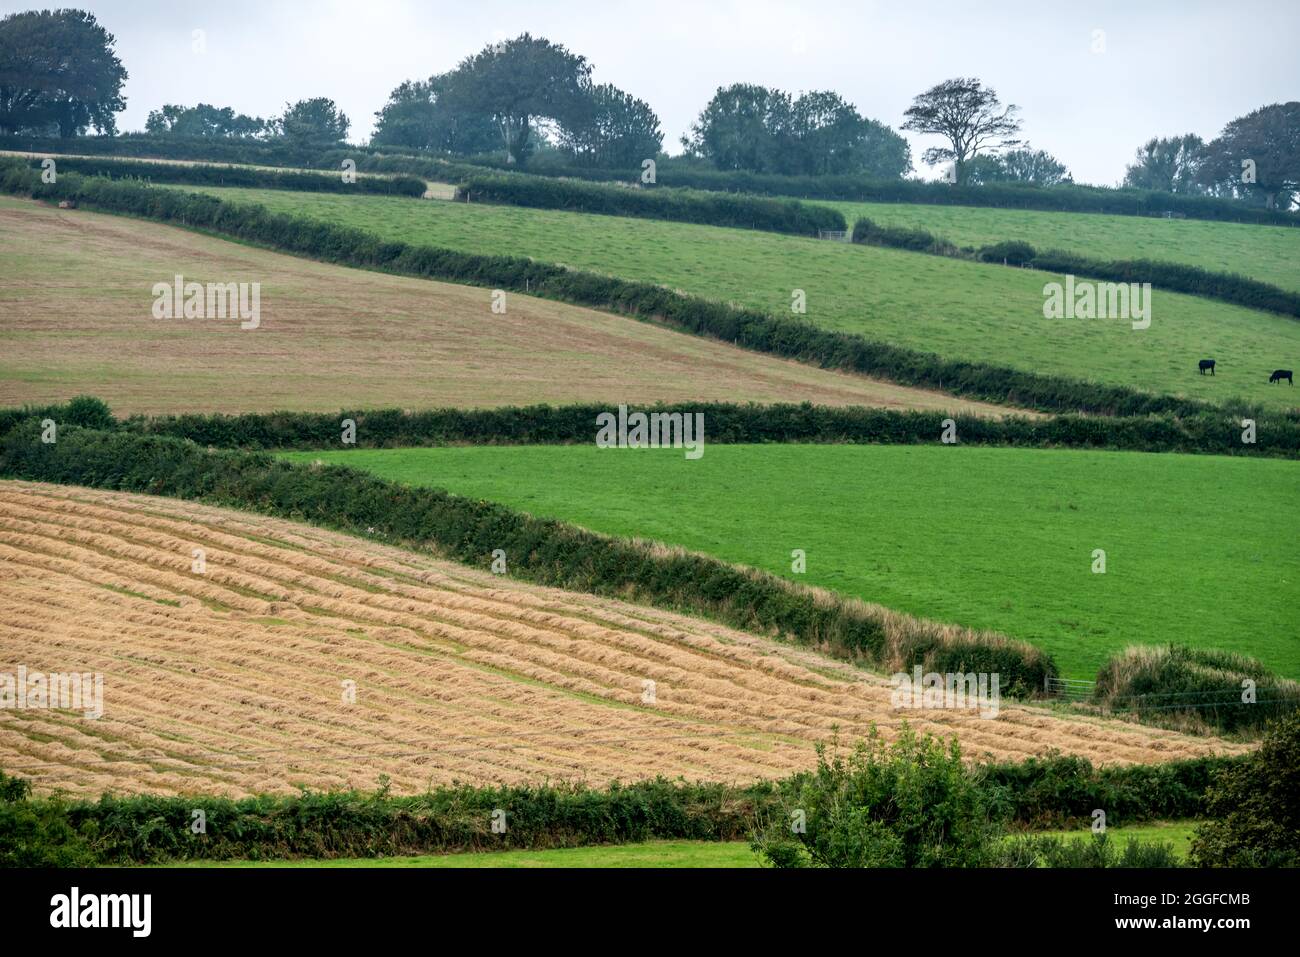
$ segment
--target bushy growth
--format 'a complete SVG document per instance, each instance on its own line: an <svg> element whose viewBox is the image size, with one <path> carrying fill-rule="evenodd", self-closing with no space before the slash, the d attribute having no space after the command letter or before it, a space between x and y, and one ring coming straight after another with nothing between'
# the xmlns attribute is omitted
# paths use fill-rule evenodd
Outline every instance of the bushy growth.
<svg viewBox="0 0 1300 957"><path fill-rule="evenodd" d="M1156 646L1133 646L1112 657L1099 672L1093 700L1113 712L1133 714L1147 722L1201 724L1222 731L1261 730L1269 721L1300 709L1300 683L1277 676L1255 659L1235 652L1171 644Z"/></svg>
<svg viewBox="0 0 1300 957"><path fill-rule="evenodd" d="M464 201L493 203L598 214L636 217L813 236L820 230L843 230L847 228L843 215L831 207L805 204L793 199L780 199L678 189L624 187L516 174L504 175L479 174L463 180L458 187L457 197Z"/></svg>
<svg viewBox="0 0 1300 957"><path fill-rule="evenodd" d="M753 848L775 867L977 867L993 863L1001 829L975 771L963 763L957 742L946 743L927 735L918 735L904 723L896 742L887 745L875 731L846 754L835 747L818 746L816 770L781 783L779 804L751 838Z"/></svg>
<svg viewBox="0 0 1300 957"><path fill-rule="evenodd" d="M1193 839L1189 860L1201 867L1300 867L1300 711L1293 711L1271 725L1260 748L1242 760L1222 769L1208 790L1206 809L1210 820L1201 825Z"/></svg>

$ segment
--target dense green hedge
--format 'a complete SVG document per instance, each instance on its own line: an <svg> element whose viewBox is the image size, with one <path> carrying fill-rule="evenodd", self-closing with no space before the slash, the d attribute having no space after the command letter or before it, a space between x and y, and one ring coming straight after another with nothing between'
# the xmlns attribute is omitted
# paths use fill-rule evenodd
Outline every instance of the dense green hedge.
<svg viewBox="0 0 1300 957"><path fill-rule="evenodd" d="M813 236L820 230L847 230L843 215L831 207L805 204L793 199L779 199L680 189L648 189L596 184L518 174L481 174L464 179L458 186L457 199L472 202L483 202L608 215L627 216Z"/></svg>
<svg viewBox="0 0 1300 957"><path fill-rule="evenodd" d="M985 784L997 794L997 802L1009 819L1032 828L1065 827L1090 821L1094 809L1104 810L1107 826L1122 826L1150 820L1173 820L1200 817L1204 813L1207 789L1218 773L1243 761L1241 757L1211 757L1176 761L1159 764L1095 767L1084 757L1057 755L1045 758L1032 758L1016 763L989 764L983 767Z"/></svg>
<svg viewBox="0 0 1300 957"><path fill-rule="evenodd" d="M354 183L344 183L341 172L330 174L297 170L270 170L247 167L199 165L97 158L89 159L71 157L56 159L56 169L61 174L67 172L121 179L138 179L159 183L344 193L351 192L422 197L427 187L423 180L410 176L356 176ZM43 160L34 158L28 162L34 168L39 168Z"/></svg>
<svg viewBox="0 0 1300 957"><path fill-rule="evenodd" d="M702 169L693 164L667 159L657 163L657 186L803 199L947 205L1156 216L1169 212L1196 219L1290 226L1300 226L1300 214L1282 210L1270 210L1231 200L1134 189L1074 185L988 184L967 186L914 180L878 181L859 176L796 176ZM116 137L82 137L67 139L14 136L0 137L0 149L190 159L269 165L338 168L333 153L355 157L361 170L386 161L406 168L388 170L451 182L487 169L508 172L515 168L493 158L452 159L432 154L395 153L384 147L362 147L342 144L323 155L318 147L298 147L282 141L249 141L129 134ZM531 175L601 182L639 183L642 170L603 170L535 162L527 168ZM362 155L374 158L363 165Z"/></svg>
<svg viewBox="0 0 1300 957"><path fill-rule="evenodd" d="M1216 414L1255 418L1262 430L1277 422L1276 436L1266 441L1277 447L1293 448L1297 436L1285 437L1282 432L1300 427L1300 416L1242 406L1218 408L1204 402L941 357L822 328L801 319L771 315L680 293L662 286L574 270L521 257L487 256L384 240L363 231L310 218L271 213L260 205L236 204L213 196L68 174L56 184L41 184L37 173L21 163L0 161L0 190L50 200L73 198L88 206L180 224L322 260L416 276L518 291L663 323L676 329L826 368L842 370L986 401L1049 412L1083 412L1123 416Z"/></svg>
<svg viewBox="0 0 1300 957"><path fill-rule="evenodd" d="M1036 418L1012 416L999 419L945 413L854 407L704 403L637 406L643 412L704 413L708 442L717 444L786 442L827 443L931 444L940 442L945 419L953 419L959 444L998 446L1083 448L1144 451L1281 456L1300 455L1300 428L1275 421L1254 446L1241 443L1238 423L1212 414L1186 418L1063 416ZM254 449L310 449L337 445L342 418L357 422L357 446L375 448L454 444L555 444L592 442L596 416L611 409L606 404L550 405L472 410L450 408L414 412L402 410L344 410L337 413L290 412L134 417L122 426L141 434L177 436L215 447ZM0 410L0 432L6 415L14 413Z"/></svg>
<svg viewBox="0 0 1300 957"><path fill-rule="evenodd" d="M670 159L657 163L656 178L658 186L800 198L814 200L950 205L1160 217L1169 212L1196 219L1290 226L1300 225L1300 214L1252 206L1235 200L1168 193L1160 191L1075 185L1044 186L1032 184L995 183L960 186L944 182L911 180L874 180L858 175L798 176L702 169ZM630 183L639 182L642 170L600 170L536 163L529 166L529 174ZM473 163L504 170L505 164L484 158L474 158Z"/></svg>
<svg viewBox="0 0 1300 957"><path fill-rule="evenodd" d="M952 243L923 229L879 225L866 217L856 220L851 237L853 242L977 260L982 262L1016 266L1113 282L1148 283L1157 288L1215 299L1241 306L1300 317L1300 294L1237 274L1212 271L1184 264L1153 260L1098 260L1075 253L1056 250L1039 251L1024 241L1003 241L976 249L960 249Z"/></svg>
<svg viewBox="0 0 1300 957"><path fill-rule="evenodd" d="M29 798L29 782L0 772L0 866L87 866L95 864L143 864L182 859L254 859L370 857L506 849L537 849L652 840L735 840L747 838L758 822L778 812L782 790L796 790L810 775L746 787L659 780L594 789L575 785L524 787L449 787L407 797L352 791L230 799L203 796L102 798L96 801ZM1214 773L1241 766L1244 758L1209 759L1098 769L1082 758L1058 757L978 767L977 776L997 817L1027 827L1067 827L1091 821L1093 809L1104 809L1110 826L1198 816L1205 811L1207 787ZM491 833L491 816L497 808L506 811L506 832ZM191 833L194 810L205 812L206 835Z"/></svg>
<svg viewBox="0 0 1300 957"><path fill-rule="evenodd" d="M1048 655L1033 646L992 633L959 631L914 619L901 620L878 608L793 584L775 576L703 556L597 534L558 521L539 519L494 503L460 497L439 489L406 487L348 467L292 465L266 454L206 449L188 440L66 425L58 430L56 443L41 442L40 419L33 417L14 426L0 440L0 476L197 499L321 525L433 552L440 557L486 568L495 549L505 549L514 575L546 585L646 603L717 620L745 630L824 647L844 657L861 659L883 670L908 670L918 664L929 670L1000 673L1004 693L1014 698L1034 695L1057 670Z"/></svg>

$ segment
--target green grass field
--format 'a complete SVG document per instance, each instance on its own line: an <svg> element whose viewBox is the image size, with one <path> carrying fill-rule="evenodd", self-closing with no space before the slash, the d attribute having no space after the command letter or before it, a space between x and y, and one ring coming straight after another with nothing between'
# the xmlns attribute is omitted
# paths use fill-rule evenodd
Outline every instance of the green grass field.
<svg viewBox="0 0 1300 957"><path fill-rule="evenodd" d="M1272 369L1300 367L1300 321L1156 289L1150 328L1135 330L1123 320L1044 319L1044 284L1055 279L1049 274L903 252L763 233L675 223L487 205L234 189L211 189L204 192L361 228L387 238L487 254L526 256L638 280L662 283L707 297L732 301L787 315L795 288L807 294L807 318L819 325L946 356L1219 401L1237 397L1276 407L1293 407L1300 402L1294 389L1266 382ZM1204 356L1218 360L1217 377L1197 375L1197 361Z"/></svg>
<svg viewBox="0 0 1300 957"><path fill-rule="evenodd" d="M840 210L850 225L863 215L880 224L922 228L962 246L977 247L1004 240L1023 240L1040 249L1061 249L1101 259L1149 259L1183 263L1211 270L1233 272L1300 292L1300 228L1262 226L1194 220L1170 220L1132 216L889 203L834 203L822 203Z"/></svg>
<svg viewBox="0 0 1300 957"><path fill-rule="evenodd" d="M688 462L680 450L614 450L585 446L479 447L294 453L289 458L346 463L401 482L441 487L612 534L660 540L935 619L1006 632L1049 650L1066 676L1091 679L1109 654L1131 643L1179 642L1230 649L1257 657L1282 674L1300 679L1300 516L1300 463L1278 460L1131 453L917 446L706 446L704 457ZM807 574L791 575L791 550L806 550ZM1107 572L1091 573L1093 549L1106 550Z"/></svg>
<svg viewBox="0 0 1300 957"><path fill-rule="evenodd" d="M757 868L761 862L745 842L656 841L647 843L527 851L475 852L405 857L316 860L239 861L206 861L184 862L175 866L190 867L256 867L299 868L303 867L428 868Z"/></svg>
<svg viewBox="0 0 1300 957"><path fill-rule="evenodd" d="M530 851L475 852L404 857L317 860L233 861L195 861L178 863L178 867L260 868L294 868L313 867L336 868L637 868L759 868L763 863L746 842L657 841L644 843ZM1178 857L1186 858L1196 822L1186 821L1109 829L1109 834L1121 847L1127 838L1172 843ZM1042 832L1082 840L1091 839L1090 831L1084 830Z"/></svg>

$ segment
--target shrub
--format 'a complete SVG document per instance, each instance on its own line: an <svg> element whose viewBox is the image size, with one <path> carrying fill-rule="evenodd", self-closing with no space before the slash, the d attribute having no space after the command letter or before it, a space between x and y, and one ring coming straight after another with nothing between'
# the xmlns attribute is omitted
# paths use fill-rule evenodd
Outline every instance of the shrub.
<svg viewBox="0 0 1300 957"><path fill-rule="evenodd" d="M885 246L913 251L937 253L942 254L952 246L924 229L881 225L863 216L855 222L851 237L853 243Z"/></svg>
<svg viewBox="0 0 1300 957"><path fill-rule="evenodd" d="M28 780L7 775L0 770L0 867L83 867L92 865L96 860L86 835L69 821L66 806L58 799L34 801L30 799L31 786Z"/></svg>
<svg viewBox="0 0 1300 957"><path fill-rule="evenodd" d="M1206 802L1209 819L1194 834L1189 859L1198 867L1300 867L1300 711L1293 711L1272 723L1259 749L1219 773L1208 790Z"/></svg>
<svg viewBox="0 0 1300 957"><path fill-rule="evenodd" d="M947 745L929 735L919 736L904 723L896 742L887 746L875 731L845 757L837 751L829 759L824 745L817 748L817 770L782 783L778 809L751 837L751 846L775 867L978 867L991 862L1000 832L976 773L963 763L956 740Z"/></svg>
<svg viewBox="0 0 1300 957"><path fill-rule="evenodd" d="M1004 241L982 247L978 252L977 257L983 262L1003 263L1010 266L1022 266L1032 261L1036 254L1033 246L1026 242L1020 241Z"/></svg>
<svg viewBox="0 0 1300 957"><path fill-rule="evenodd" d="M1276 717L1300 709L1300 683L1278 677L1257 660L1234 652L1170 644L1158 646L1133 646L1112 657L1099 672L1093 700L1108 710L1136 714L1141 720L1180 723L1191 721L1223 731L1259 730ZM1254 682L1255 701L1243 702L1244 682Z"/></svg>

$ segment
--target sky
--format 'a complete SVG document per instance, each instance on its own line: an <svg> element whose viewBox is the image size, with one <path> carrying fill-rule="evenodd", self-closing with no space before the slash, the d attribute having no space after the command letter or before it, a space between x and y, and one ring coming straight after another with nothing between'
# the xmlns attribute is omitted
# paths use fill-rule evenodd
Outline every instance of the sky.
<svg viewBox="0 0 1300 957"><path fill-rule="evenodd" d="M119 130L142 130L148 113L165 103L207 102L264 118L282 112L286 102L323 95L334 100L352 121L351 140L363 143L390 91L403 81L446 71L487 44L528 31L564 45L589 59L595 82L614 84L648 102L660 117L668 152L680 152L679 140L718 87L744 81L789 90L834 89L865 115L899 129L914 95L947 78L974 75L1022 110L1023 138L1066 163L1078 182L1116 185L1137 148L1150 137L1194 132L1209 140L1230 120L1263 105L1300 98L1300 3L1295 0L1047 0L792 2L777 0L556 0L460 0L456 3L427 0L113 0L66 0L68 5L90 10L117 39L116 49L130 75ZM921 152L939 140L908 133L918 173L936 175L920 163ZM31 8L35 4L0 1L0 15Z"/></svg>

